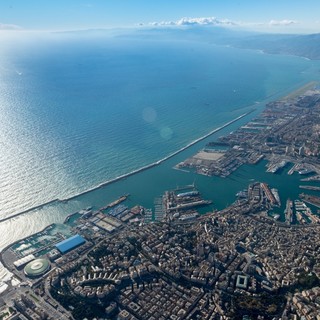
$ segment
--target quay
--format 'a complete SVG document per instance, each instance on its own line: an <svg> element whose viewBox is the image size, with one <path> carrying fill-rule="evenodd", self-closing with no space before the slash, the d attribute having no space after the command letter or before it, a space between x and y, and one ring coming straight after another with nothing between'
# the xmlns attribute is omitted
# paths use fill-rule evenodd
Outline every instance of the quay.
<svg viewBox="0 0 320 320"><path fill-rule="evenodd" d="M188 203L178 204L177 206L169 208L168 209L169 212L178 210L182 209L186 209L191 208L198 206L202 206L207 205L212 203L212 201L208 200L198 200L200 201L196 201Z"/></svg>
<svg viewBox="0 0 320 320"><path fill-rule="evenodd" d="M320 187L316 186L302 185L300 185L299 188L303 189L316 191L320 191Z"/></svg>

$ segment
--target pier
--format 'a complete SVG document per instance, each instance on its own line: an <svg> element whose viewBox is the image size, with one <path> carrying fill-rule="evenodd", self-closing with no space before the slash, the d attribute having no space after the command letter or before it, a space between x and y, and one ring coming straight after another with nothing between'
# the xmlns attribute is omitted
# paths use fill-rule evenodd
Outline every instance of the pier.
<svg viewBox="0 0 320 320"><path fill-rule="evenodd" d="M305 202L310 204L318 208L320 208L320 197L309 195L303 193L299 195L301 199Z"/></svg>
<svg viewBox="0 0 320 320"><path fill-rule="evenodd" d="M121 196L121 197L114 201L110 203L106 206L99 209L101 212L101 210L105 210L113 207L117 205L126 200L129 196L129 194L128 194Z"/></svg>
<svg viewBox="0 0 320 320"><path fill-rule="evenodd" d="M302 185L300 185L299 188L303 189L316 191L320 191L320 187L316 186Z"/></svg>
<svg viewBox="0 0 320 320"><path fill-rule="evenodd" d="M187 209L199 206L203 206L208 205L212 203L212 201L208 200L201 200L197 201L191 202L179 204L178 205L174 207L168 208L168 212L180 210Z"/></svg>

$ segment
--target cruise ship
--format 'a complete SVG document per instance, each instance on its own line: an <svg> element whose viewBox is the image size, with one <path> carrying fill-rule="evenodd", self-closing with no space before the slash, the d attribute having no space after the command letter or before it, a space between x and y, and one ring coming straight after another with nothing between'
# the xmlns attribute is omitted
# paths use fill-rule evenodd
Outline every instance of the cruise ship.
<svg viewBox="0 0 320 320"><path fill-rule="evenodd" d="M274 188L272 188L271 191L279 207L280 205L281 207L281 203L278 190Z"/></svg>
<svg viewBox="0 0 320 320"><path fill-rule="evenodd" d="M276 164L274 164L270 165L268 169L267 168L267 172L275 173L280 169L286 166L288 162L284 160L283 159L280 163Z"/></svg>
<svg viewBox="0 0 320 320"><path fill-rule="evenodd" d="M311 173L315 172L313 171L315 170L304 168L300 170L297 172L301 175L305 175Z"/></svg>

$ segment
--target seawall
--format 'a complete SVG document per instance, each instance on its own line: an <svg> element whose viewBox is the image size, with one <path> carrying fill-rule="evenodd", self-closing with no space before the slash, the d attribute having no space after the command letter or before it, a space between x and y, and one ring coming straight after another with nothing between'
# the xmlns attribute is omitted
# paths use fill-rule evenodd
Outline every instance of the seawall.
<svg viewBox="0 0 320 320"><path fill-rule="evenodd" d="M57 202L58 202L62 201L58 199L54 199L52 200L47 202L30 208L26 210L20 212L6 217L0 219L0 223L4 222L5 221L9 220L16 217L27 213L34 210L39 209L40 209L45 206L53 204Z"/></svg>

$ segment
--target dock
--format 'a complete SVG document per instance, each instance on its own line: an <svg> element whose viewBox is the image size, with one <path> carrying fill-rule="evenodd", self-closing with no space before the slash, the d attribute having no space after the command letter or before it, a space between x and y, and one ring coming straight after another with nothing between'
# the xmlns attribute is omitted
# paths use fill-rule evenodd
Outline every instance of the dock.
<svg viewBox="0 0 320 320"><path fill-rule="evenodd" d="M303 200L303 201L312 205L316 207L320 208L320 197L309 195L303 193L298 196Z"/></svg>
<svg viewBox="0 0 320 320"><path fill-rule="evenodd" d="M286 224L291 225L293 221L293 204L292 200L288 199L286 203L286 207L284 212L285 214L285 220Z"/></svg>
<svg viewBox="0 0 320 320"><path fill-rule="evenodd" d="M185 209L193 208L194 207L207 205L212 203L212 201L206 200L198 200L200 201L196 201L187 203L182 203L177 205L177 206L169 208L168 209L169 212L174 211Z"/></svg>
<svg viewBox="0 0 320 320"><path fill-rule="evenodd" d="M316 186L304 185L299 185L299 188L303 189L316 191L320 191L320 187Z"/></svg>
<svg viewBox="0 0 320 320"><path fill-rule="evenodd" d="M129 194L126 194L120 197L116 200L108 204L107 206L100 208L100 212L101 210L105 210L113 207L125 201L129 196Z"/></svg>

